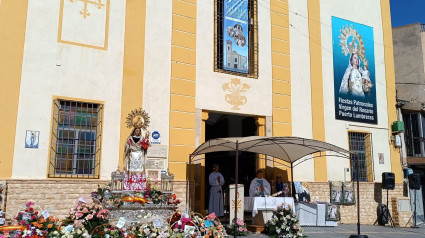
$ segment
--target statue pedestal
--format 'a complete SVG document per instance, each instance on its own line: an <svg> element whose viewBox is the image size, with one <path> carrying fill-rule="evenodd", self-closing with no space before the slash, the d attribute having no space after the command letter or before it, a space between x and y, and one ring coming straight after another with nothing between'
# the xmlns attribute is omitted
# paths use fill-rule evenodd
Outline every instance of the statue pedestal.
<svg viewBox="0 0 425 238"><path fill-rule="evenodd" d="M173 213L177 208L177 205L155 204L147 204L143 205L136 203L124 202L124 204L119 207L113 206L106 206L107 209L110 210L110 221L118 221L119 217L124 217L126 220L126 225L129 225L134 222L148 223L158 219L161 220L161 224L168 224L167 219L170 218Z"/></svg>

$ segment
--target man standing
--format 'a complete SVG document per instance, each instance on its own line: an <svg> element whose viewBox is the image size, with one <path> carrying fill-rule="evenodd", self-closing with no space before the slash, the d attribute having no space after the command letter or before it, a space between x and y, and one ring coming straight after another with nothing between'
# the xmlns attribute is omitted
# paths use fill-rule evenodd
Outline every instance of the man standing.
<svg viewBox="0 0 425 238"><path fill-rule="evenodd" d="M210 214L214 212L217 217L222 217L224 214L223 202L222 189L222 185L225 183L223 175L219 172L219 165L214 163L213 167L213 171L209 176L210 193L209 206L208 212L210 213Z"/></svg>
<svg viewBox="0 0 425 238"><path fill-rule="evenodd" d="M250 185L249 193L250 197L259 197L263 196L270 195L271 187L269 183L268 183L266 179L263 179L263 175L261 170L258 170L256 174L258 176L257 177L253 179Z"/></svg>

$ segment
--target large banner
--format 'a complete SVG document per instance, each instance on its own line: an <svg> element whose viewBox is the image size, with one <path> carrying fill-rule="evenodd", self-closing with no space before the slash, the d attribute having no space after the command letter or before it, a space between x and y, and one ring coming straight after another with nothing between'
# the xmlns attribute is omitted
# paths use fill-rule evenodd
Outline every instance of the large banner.
<svg viewBox="0 0 425 238"><path fill-rule="evenodd" d="M368 26L349 21L332 16L333 51L334 73L335 116L339 120L353 121L373 124L377 124L376 84L375 77L374 43L373 28Z"/></svg>
<svg viewBox="0 0 425 238"><path fill-rule="evenodd" d="M223 53L223 67L224 69L242 73L248 73L249 68L248 67L248 0L224 0L224 4L223 8L224 12L223 17Z"/></svg>

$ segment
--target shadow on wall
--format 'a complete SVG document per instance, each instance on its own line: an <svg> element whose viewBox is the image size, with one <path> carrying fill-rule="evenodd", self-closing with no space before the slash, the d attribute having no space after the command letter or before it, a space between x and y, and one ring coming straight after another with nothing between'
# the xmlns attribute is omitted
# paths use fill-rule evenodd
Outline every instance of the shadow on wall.
<svg viewBox="0 0 425 238"><path fill-rule="evenodd" d="M383 203L382 187L382 183L375 183L374 186L374 199L377 204ZM386 204L386 201L385 202Z"/></svg>

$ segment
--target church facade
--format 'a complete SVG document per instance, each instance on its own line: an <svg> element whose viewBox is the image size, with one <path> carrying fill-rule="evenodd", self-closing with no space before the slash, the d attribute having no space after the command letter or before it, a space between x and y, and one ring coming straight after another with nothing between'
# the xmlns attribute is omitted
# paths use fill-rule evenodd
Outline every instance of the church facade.
<svg viewBox="0 0 425 238"><path fill-rule="evenodd" d="M378 186L383 172L395 173L396 188L390 194L394 205L403 199L403 177L399 150L393 141L392 122L397 121L391 22L389 0L372 1L271 0L211 0L207 1L183 0L70 1L2 0L0 4L0 94L2 111L0 158L0 179L4 185L2 208L11 213L25 201L32 200L61 214L66 211L64 201L71 202L109 180L111 173L124 163L124 145L131 132L126 125L126 117L132 110L142 107L150 117L149 129L152 146L148 151L147 174L150 178L160 177L161 172L168 170L175 175L175 190L185 201L189 154L209 138L252 135L267 136L294 136L324 141L356 153L361 160L360 177L365 209L361 215L367 223L374 223L376 204L385 201ZM328 152L327 157L315 157L294 168L293 181L308 182L312 201L329 201L329 181L349 181L354 177L351 160L333 157ZM205 159L194 166L192 195L197 202L193 207L198 211L205 211L207 185L203 182L211 170ZM270 181L280 173L285 181L291 181L291 172L285 166L255 155L250 161L252 170L264 169ZM341 220L355 223L354 206L341 208ZM220 166L233 168L233 159ZM401 217L404 211L392 211Z"/></svg>

